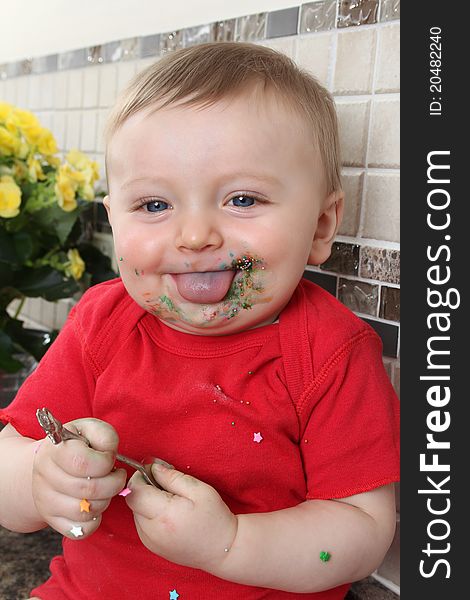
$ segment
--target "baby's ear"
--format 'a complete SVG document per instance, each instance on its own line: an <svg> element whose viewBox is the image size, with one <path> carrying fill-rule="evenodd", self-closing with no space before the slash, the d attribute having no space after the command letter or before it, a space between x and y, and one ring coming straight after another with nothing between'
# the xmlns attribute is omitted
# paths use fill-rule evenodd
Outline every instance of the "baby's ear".
<svg viewBox="0 0 470 600"><path fill-rule="evenodd" d="M110 218L110 199L109 195L106 195L103 199L103 204L107 212L108 216L108 221Z"/></svg>
<svg viewBox="0 0 470 600"><path fill-rule="evenodd" d="M328 259L331 253L331 248L343 216L344 206L344 194L342 190L331 192L324 203L322 211L319 216L308 260L308 264L313 265L320 265Z"/></svg>

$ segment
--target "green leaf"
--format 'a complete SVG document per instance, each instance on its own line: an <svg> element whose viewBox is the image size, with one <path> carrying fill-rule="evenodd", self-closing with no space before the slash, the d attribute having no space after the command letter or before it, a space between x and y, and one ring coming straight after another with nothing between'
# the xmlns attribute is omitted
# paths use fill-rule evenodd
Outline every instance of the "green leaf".
<svg viewBox="0 0 470 600"><path fill-rule="evenodd" d="M24 264L31 256L33 251L33 241L31 235L26 232L17 232L13 237L17 256L20 264Z"/></svg>
<svg viewBox="0 0 470 600"><path fill-rule="evenodd" d="M52 205L33 214L34 221L38 223L39 226L49 232L53 231L59 240L61 244L65 244L68 237L79 215L80 211L78 208L70 212L65 212L57 205Z"/></svg>
<svg viewBox="0 0 470 600"><path fill-rule="evenodd" d="M79 290L79 287L73 279L66 278L63 274L56 270L49 267L42 267L40 268L25 268L17 273L15 287L26 296L31 297L42 297L48 300L52 301L71 296Z"/></svg>
<svg viewBox="0 0 470 600"><path fill-rule="evenodd" d="M93 245L87 242L82 242L78 247L79 252L86 265L86 270L91 276L91 286L117 277L119 275L111 268L111 259L97 248Z"/></svg>
<svg viewBox="0 0 470 600"><path fill-rule="evenodd" d="M0 287L0 328L2 323L3 317L2 312L6 312L6 310L10 303L15 299L22 299L23 297L19 291L13 287L9 286L7 281L2 277L2 263L0 263L0 280L2 287Z"/></svg>
<svg viewBox="0 0 470 600"><path fill-rule="evenodd" d="M14 272L9 263L0 261L0 290L8 286L13 282Z"/></svg>
<svg viewBox="0 0 470 600"><path fill-rule="evenodd" d="M0 263L9 263L15 265L19 264L15 245L14 238L11 234L7 233L4 229L0 223Z"/></svg>
<svg viewBox="0 0 470 600"><path fill-rule="evenodd" d="M15 359L14 359L12 355L15 350L13 343L10 337L4 332L0 329L0 370L2 370L9 373L13 373L19 370L23 366L22 363Z"/></svg>
<svg viewBox="0 0 470 600"><path fill-rule="evenodd" d="M5 329L5 333L18 345L30 354L38 361L40 360L57 336L58 330L47 331L31 329L23 327L23 322L16 319L10 318L6 324Z"/></svg>

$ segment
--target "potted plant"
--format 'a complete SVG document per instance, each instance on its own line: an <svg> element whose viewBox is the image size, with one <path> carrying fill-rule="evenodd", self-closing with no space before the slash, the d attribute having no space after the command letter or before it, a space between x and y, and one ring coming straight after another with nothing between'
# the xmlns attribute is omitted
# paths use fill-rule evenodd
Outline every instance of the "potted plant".
<svg viewBox="0 0 470 600"><path fill-rule="evenodd" d="M31 113L0 101L0 376L18 371L24 364L23 356L31 356L39 360L57 335L57 331L40 331L26 327L19 317L25 298L40 297L52 301L77 295L91 285L117 276L112 270L110 260L91 244L90 235L86 235L85 216L92 206L95 195L94 186L99 177L98 165L81 152L72 149L62 160L58 155L57 144L51 132L41 126L37 118Z"/></svg>

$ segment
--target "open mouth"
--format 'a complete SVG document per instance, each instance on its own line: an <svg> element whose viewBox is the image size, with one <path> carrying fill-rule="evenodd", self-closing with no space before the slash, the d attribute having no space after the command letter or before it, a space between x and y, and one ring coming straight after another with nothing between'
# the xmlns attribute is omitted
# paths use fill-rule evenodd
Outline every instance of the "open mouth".
<svg viewBox="0 0 470 600"><path fill-rule="evenodd" d="M186 300L195 303L205 304L221 302L227 294L233 281L236 271L234 270L221 270L219 271L181 273L173 273L172 276L175 281L179 294Z"/></svg>

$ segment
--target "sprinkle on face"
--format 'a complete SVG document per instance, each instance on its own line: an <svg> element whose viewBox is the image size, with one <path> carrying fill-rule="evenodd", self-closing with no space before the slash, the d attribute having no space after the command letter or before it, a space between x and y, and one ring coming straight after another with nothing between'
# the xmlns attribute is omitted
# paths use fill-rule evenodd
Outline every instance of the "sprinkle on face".
<svg viewBox="0 0 470 600"><path fill-rule="evenodd" d="M230 269L236 272L231 285L224 299L220 302L212 304L200 304L203 322L197 324L201 326L208 325L216 319L230 320L237 316L241 311L251 309L255 304L268 301L260 296L265 292L262 282L261 275L265 268L264 260L248 254L243 254L227 263L221 262L220 269L225 270ZM155 299L150 298L147 292L144 296L144 301L149 311L160 318L177 322L181 319L189 323L193 320L187 313L183 304L177 303L167 295L162 295ZM135 269L136 275L142 274ZM230 257L235 256L230 252Z"/></svg>
<svg viewBox="0 0 470 600"><path fill-rule="evenodd" d="M176 311L176 307L174 305L172 301L168 296L164 295L163 294L160 298L161 303L165 305L168 309L170 311Z"/></svg>

